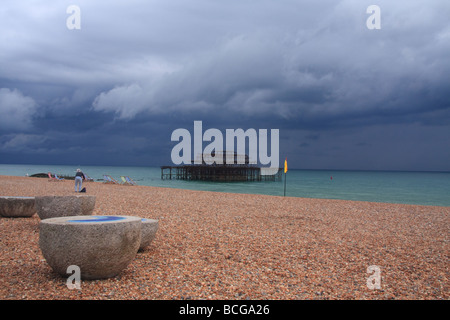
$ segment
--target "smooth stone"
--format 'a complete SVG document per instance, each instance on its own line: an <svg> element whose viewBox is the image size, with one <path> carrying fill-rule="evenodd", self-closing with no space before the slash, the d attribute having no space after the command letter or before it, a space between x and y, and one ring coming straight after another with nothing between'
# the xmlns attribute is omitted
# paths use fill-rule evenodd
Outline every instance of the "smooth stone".
<svg viewBox="0 0 450 320"><path fill-rule="evenodd" d="M139 250L140 251L144 250L154 239L156 235L156 233L158 229L159 224L158 220L151 219L147 219L143 218L142 221L142 229L141 242Z"/></svg>
<svg viewBox="0 0 450 320"><path fill-rule="evenodd" d="M80 267L81 279L92 280L110 278L117 275L128 266L135 256L139 248L141 239L141 218L128 216L73 216L45 219L40 222L39 243L43 256L54 271L62 276L67 277L73 273L67 273L67 267L74 265Z"/></svg>
<svg viewBox="0 0 450 320"><path fill-rule="evenodd" d="M57 217L73 216L84 215L91 215L95 207L96 196L87 195L70 195L68 196L39 196L35 197L35 201L36 209L38 215L42 220L45 219Z"/></svg>
<svg viewBox="0 0 450 320"><path fill-rule="evenodd" d="M0 196L0 216L5 217L14 217L12 218L21 217L29 217L33 216L36 212L35 203L35 197L22 197L4 196Z"/></svg>

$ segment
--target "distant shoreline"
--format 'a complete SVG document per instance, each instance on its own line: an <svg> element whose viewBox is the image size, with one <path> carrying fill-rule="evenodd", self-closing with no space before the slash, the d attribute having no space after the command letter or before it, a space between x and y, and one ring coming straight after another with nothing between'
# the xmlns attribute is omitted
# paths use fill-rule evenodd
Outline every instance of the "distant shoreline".
<svg viewBox="0 0 450 320"><path fill-rule="evenodd" d="M420 173L450 173L450 171L440 170L410 170L388 169L332 169L334 168L326 169L318 169L310 168L312 169L304 168L295 168L290 166L288 171L330 171L343 172L347 171L352 172L391 172ZM18 164L4 163L0 163L0 165L21 166L46 166L53 167L57 166L64 167L73 167L75 171L75 169L81 167L100 167L123 168L160 168L169 164L153 166L129 165L92 165L84 164L86 165L74 164L76 165L70 164Z"/></svg>

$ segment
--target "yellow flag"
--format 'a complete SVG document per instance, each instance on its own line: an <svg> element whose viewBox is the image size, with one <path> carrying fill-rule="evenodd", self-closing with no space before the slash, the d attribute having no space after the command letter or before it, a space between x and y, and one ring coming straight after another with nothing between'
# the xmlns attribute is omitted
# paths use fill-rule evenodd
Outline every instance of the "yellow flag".
<svg viewBox="0 0 450 320"><path fill-rule="evenodd" d="M288 170L287 162L287 158L285 159L284 168L284 172L285 174Z"/></svg>

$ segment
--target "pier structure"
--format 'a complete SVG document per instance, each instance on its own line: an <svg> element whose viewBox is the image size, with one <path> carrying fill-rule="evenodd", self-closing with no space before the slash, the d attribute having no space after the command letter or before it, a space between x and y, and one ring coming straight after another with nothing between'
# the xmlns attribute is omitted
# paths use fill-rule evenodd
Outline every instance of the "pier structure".
<svg viewBox="0 0 450 320"><path fill-rule="evenodd" d="M240 155L234 152L230 154L229 152L214 152L210 154L201 154L196 157L195 162L193 159L191 164L187 164L174 166L161 166L161 180L186 180L209 181L219 181L223 182L242 181L280 181L282 178L282 169L280 168L276 174L270 175L263 175L265 168L258 167L256 163L250 162L248 155ZM231 164L226 159L235 159Z"/></svg>

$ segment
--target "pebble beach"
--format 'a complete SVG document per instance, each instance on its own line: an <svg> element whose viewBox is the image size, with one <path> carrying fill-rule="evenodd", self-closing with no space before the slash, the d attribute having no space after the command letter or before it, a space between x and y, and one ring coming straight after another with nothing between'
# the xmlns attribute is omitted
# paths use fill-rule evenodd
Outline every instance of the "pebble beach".
<svg viewBox="0 0 450 320"><path fill-rule="evenodd" d="M113 185L100 182L84 182L88 195L96 195L95 215L126 215L159 220L159 227L156 237L146 250L138 253L130 265L116 277L103 280L82 281L80 289L68 289L65 278L54 273L44 258L39 247L39 218L36 214L30 218L0 218L0 300L122 300L126 299L149 300L309 300L317 299L350 300L449 300L449 261L450 207L411 205L223 193L140 186ZM51 182L44 178L0 176L0 196L74 195L74 181ZM371 275L367 270L370 266L379 267L381 277L379 289L368 288L367 280Z"/></svg>

